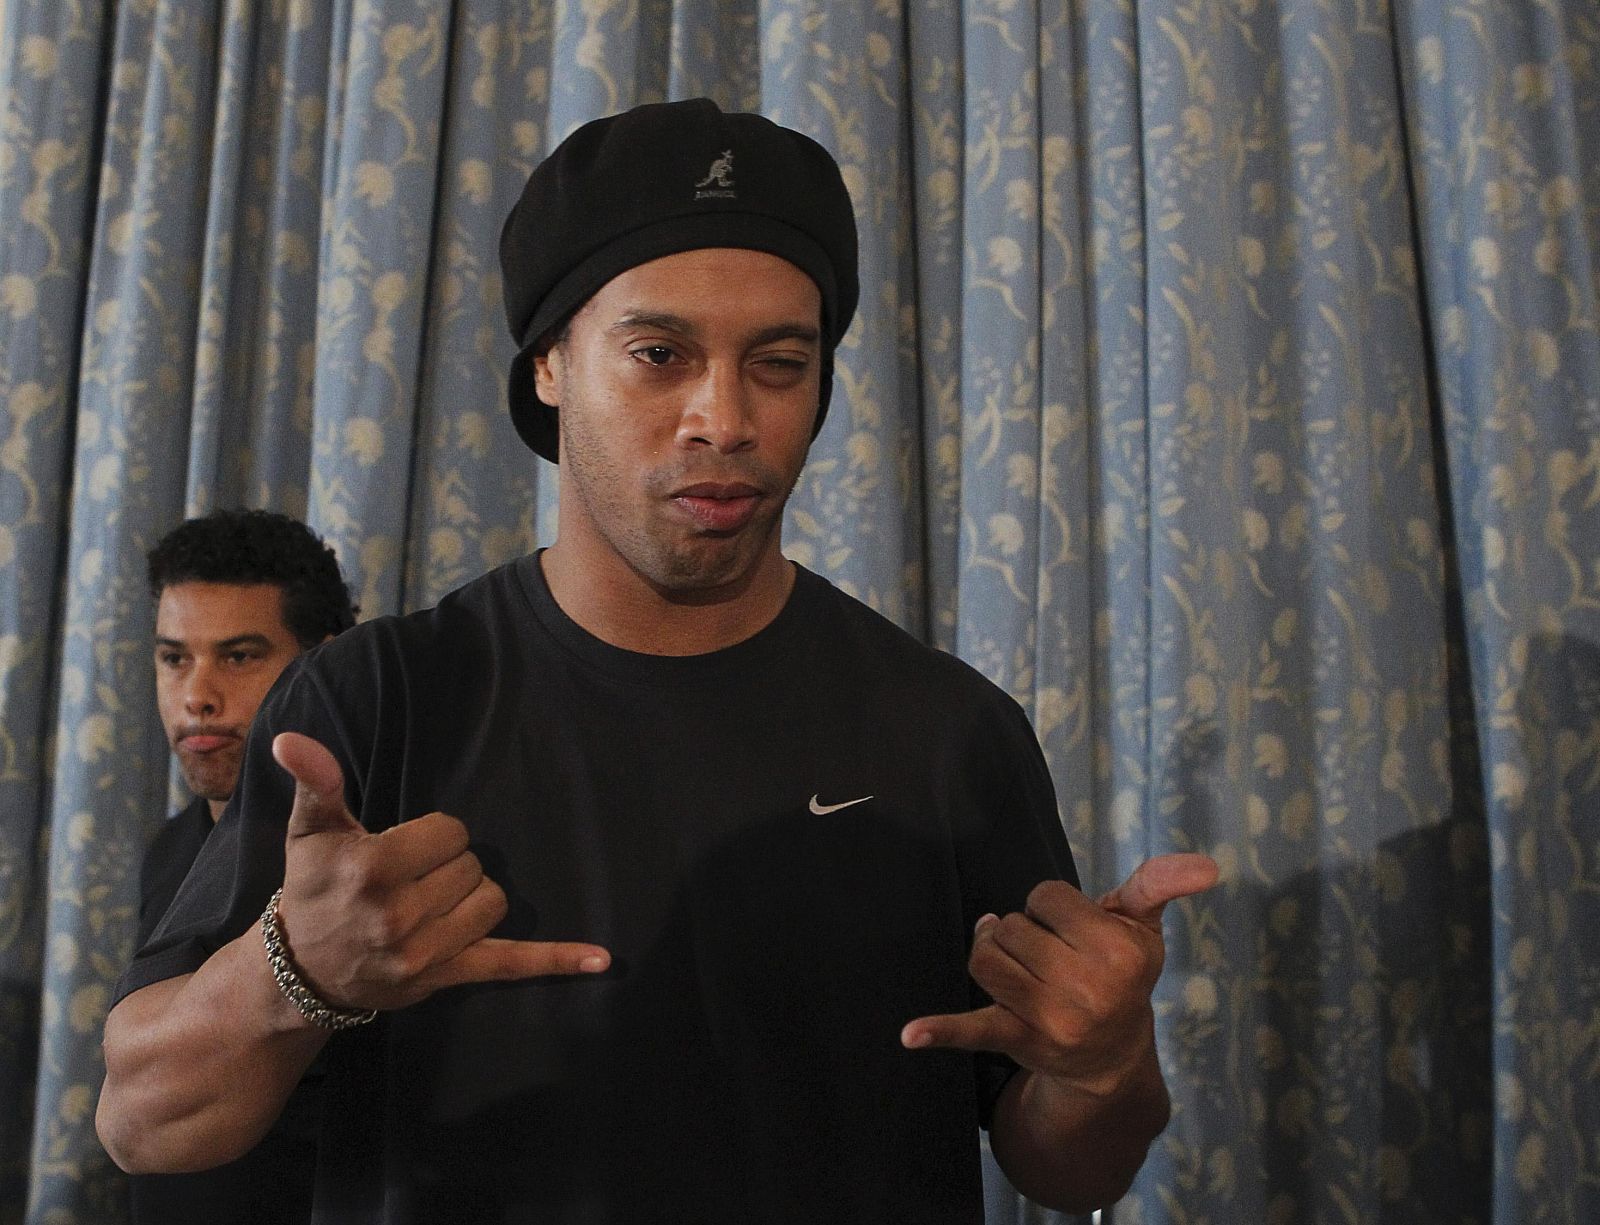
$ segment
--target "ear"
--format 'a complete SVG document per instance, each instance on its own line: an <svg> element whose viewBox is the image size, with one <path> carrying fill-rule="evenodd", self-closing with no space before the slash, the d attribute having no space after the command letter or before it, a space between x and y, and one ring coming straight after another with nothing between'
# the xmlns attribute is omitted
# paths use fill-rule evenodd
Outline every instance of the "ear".
<svg viewBox="0 0 1600 1225"><path fill-rule="evenodd" d="M561 390L564 374L564 361L563 344L557 343L544 353L533 357L535 388L538 399L546 405L559 408L561 400Z"/></svg>

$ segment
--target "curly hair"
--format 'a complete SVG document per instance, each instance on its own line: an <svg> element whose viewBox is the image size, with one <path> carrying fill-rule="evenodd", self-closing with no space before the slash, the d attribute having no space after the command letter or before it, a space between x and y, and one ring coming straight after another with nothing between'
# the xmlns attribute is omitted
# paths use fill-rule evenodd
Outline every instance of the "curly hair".
<svg viewBox="0 0 1600 1225"><path fill-rule="evenodd" d="M355 625L358 610L344 581L334 552L303 523L281 514L258 509L216 510L202 517L189 519L165 535L147 555L149 586L157 600L167 586L193 581L230 584L271 584L281 588L283 623L304 649Z"/></svg>

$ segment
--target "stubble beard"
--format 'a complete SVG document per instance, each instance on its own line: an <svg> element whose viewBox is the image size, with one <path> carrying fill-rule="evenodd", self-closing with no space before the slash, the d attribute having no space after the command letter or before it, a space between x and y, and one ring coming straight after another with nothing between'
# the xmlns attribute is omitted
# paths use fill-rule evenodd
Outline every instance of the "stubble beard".
<svg viewBox="0 0 1600 1225"><path fill-rule="evenodd" d="M642 484L643 512L630 515L626 492L638 483L600 448L592 446L581 430L575 434L563 413L561 427L561 460L593 530L630 569L662 592L709 592L744 579L754 570L781 529L783 510L795 484L759 460L727 456L696 464L673 462L651 471ZM724 535L699 532L672 522L666 510L672 492L696 481L746 482L766 492L754 519L736 532Z"/></svg>
<svg viewBox="0 0 1600 1225"><path fill-rule="evenodd" d="M178 765L187 785L194 794L209 801L226 801L231 795L236 785L242 757L242 745L218 750L204 757L178 752Z"/></svg>

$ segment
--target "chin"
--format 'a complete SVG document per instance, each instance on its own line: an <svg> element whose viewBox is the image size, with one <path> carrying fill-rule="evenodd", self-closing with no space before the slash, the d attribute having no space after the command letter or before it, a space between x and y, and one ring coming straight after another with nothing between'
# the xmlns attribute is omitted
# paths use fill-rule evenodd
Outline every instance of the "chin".
<svg viewBox="0 0 1600 1225"><path fill-rule="evenodd" d="M696 592L712 592L743 583L752 577L759 568L759 560L742 556L712 557L702 555L672 558L662 569L656 585L667 591Z"/></svg>
<svg viewBox="0 0 1600 1225"><path fill-rule="evenodd" d="M669 543L663 542L639 556L628 558L629 565L661 592L710 592L744 583L760 570L765 558L767 535L758 540L747 531L731 537L701 537Z"/></svg>
<svg viewBox="0 0 1600 1225"><path fill-rule="evenodd" d="M230 798L237 780L236 766L225 779L219 778L217 772L208 770L191 772L187 769L181 770L186 784L191 792L200 798L209 801L225 801Z"/></svg>

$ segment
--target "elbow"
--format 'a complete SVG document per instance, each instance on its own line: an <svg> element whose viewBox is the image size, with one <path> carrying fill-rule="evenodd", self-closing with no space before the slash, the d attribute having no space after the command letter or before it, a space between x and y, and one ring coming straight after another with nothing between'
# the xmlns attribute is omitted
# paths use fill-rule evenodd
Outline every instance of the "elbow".
<svg viewBox="0 0 1600 1225"><path fill-rule="evenodd" d="M179 1158L179 1154L164 1152L165 1130L149 1117L150 1111L139 1108L140 1096L127 1075L119 1075L117 1054L108 1040L105 1051L107 1070L95 1112L95 1130L102 1146L115 1164L127 1174L172 1173L171 1163Z"/></svg>
<svg viewBox="0 0 1600 1225"><path fill-rule="evenodd" d="M1123 1199L1132 1188L1141 1163L1136 1167L1115 1171L1103 1171L1097 1176L1086 1177L1066 1190L1057 1189L1042 1190L1035 1201L1040 1206L1066 1215L1087 1216L1113 1206Z"/></svg>
<svg viewBox="0 0 1600 1225"><path fill-rule="evenodd" d="M131 1174L156 1173L149 1148L157 1131L142 1117L138 1107L136 1043L121 1011L113 1009L105 1024L102 1047L106 1072L95 1111L95 1130L102 1147L120 1169Z"/></svg>
<svg viewBox="0 0 1600 1225"><path fill-rule="evenodd" d="M1042 1179L1008 1175L1017 1191L1038 1207L1069 1216L1087 1216L1117 1204L1132 1188L1138 1169L1079 1171L1064 1179Z"/></svg>
<svg viewBox="0 0 1600 1225"><path fill-rule="evenodd" d="M1129 1194L1149 1155L1150 1150L1170 1120L1170 1104L1163 1089L1160 1102L1134 1117L1124 1119L1121 1128L1109 1129L1101 1137L1101 1147L1096 1161L1078 1163L1074 1176L1065 1183L1041 1190L1038 1200L1041 1206L1066 1214L1083 1216L1112 1207Z"/></svg>
<svg viewBox="0 0 1600 1225"><path fill-rule="evenodd" d="M1002 1169L1020 1193L1039 1207L1070 1216L1087 1216L1116 1205L1131 1191L1148 1153L1147 1149L1138 1153L1123 1151L1104 1161L1073 1162L1069 1168L1058 1168L1052 1172L1018 1171L1015 1175L1002 1164Z"/></svg>
<svg viewBox="0 0 1600 1225"><path fill-rule="evenodd" d="M95 1129L104 1150L121 1170L132 1175L189 1173L214 1167L243 1154L250 1147L248 1143L236 1145L226 1129L204 1130L193 1125L193 1120L160 1121L152 1110L142 1110L128 1100L133 1096L117 1090L108 1074L95 1114Z"/></svg>
<svg viewBox="0 0 1600 1225"><path fill-rule="evenodd" d="M118 1167L128 1174L176 1173L205 1168L220 1163L206 1134L179 1108L157 1062L152 1059L139 1029L115 1009L107 1020L103 1043L106 1072L95 1113L95 1131L103 1148Z"/></svg>
<svg viewBox="0 0 1600 1225"><path fill-rule="evenodd" d="M132 1138L129 1133L116 1127L103 1107L96 1112L96 1130L101 1145L116 1166L126 1174L142 1174L154 1172L141 1163L140 1156L135 1146L130 1142Z"/></svg>
<svg viewBox="0 0 1600 1225"><path fill-rule="evenodd" d="M127 1078L119 1073L126 1061L118 1035L117 1017L114 1012L107 1020L103 1036L102 1049L106 1072L96 1106L94 1123L96 1133L102 1147L120 1169L129 1174L148 1172L140 1167L137 1140L139 1129L131 1124L124 1086Z"/></svg>
<svg viewBox="0 0 1600 1225"><path fill-rule="evenodd" d="M1170 1119L1170 1101L1158 1069L1135 1088L1095 1109L1062 1117L1042 1108L1029 1090L1037 1086L1035 1077L1013 1078L1002 1095L990 1135L995 1158L1016 1189L1039 1206L1068 1214L1083 1216L1115 1204L1129 1193L1154 1143Z"/></svg>
<svg viewBox="0 0 1600 1225"><path fill-rule="evenodd" d="M148 1134L132 1122L122 1104L121 1096L114 1086L112 1077L109 1072L102 1088L95 1115L95 1129L102 1147L120 1169L129 1174L140 1174L156 1172L149 1162L150 1156L140 1143L141 1136Z"/></svg>

